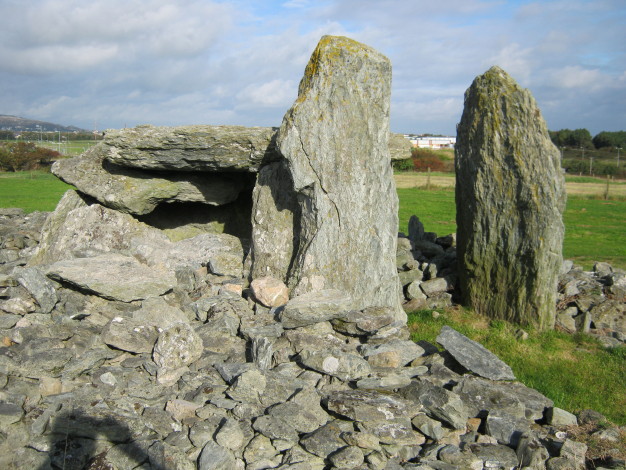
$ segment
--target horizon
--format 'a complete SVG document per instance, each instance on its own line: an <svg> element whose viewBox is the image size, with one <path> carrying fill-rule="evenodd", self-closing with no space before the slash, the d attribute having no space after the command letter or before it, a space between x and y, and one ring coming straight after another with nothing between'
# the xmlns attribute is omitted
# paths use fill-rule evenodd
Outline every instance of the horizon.
<svg viewBox="0 0 626 470"><path fill-rule="evenodd" d="M0 94L6 114L78 127L86 130L131 127L144 124L173 126L195 124L259 126L278 126L296 98L299 80L319 39L326 34L347 36L373 47L390 58L393 66L390 127L393 132L454 135L463 109L463 95L476 76L497 64L534 95L550 130L586 128L593 136L602 131L620 131L626 122L626 47L621 30L626 20L626 5L618 0L550 0L546 2L481 0L469 4L458 0L438 2L387 0L382 2L345 0L230 1L186 0L172 4L163 0L97 0L86 5L75 0L36 0L27 4L8 0L0 2L0 79L6 86Z"/></svg>

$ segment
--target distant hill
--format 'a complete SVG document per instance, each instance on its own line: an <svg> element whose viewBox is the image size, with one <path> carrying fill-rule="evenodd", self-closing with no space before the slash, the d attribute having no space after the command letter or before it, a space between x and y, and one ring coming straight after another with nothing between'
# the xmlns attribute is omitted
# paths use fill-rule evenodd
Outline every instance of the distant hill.
<svg viewBox="0 0 626 470"><path fill-rule="evenodd" d="M0 115L0 130L18 132L30 131L35 132L54 132L58 131L65 132L90 132L75 126L66 126L58 124L30 119L9 115Z"/></svg>

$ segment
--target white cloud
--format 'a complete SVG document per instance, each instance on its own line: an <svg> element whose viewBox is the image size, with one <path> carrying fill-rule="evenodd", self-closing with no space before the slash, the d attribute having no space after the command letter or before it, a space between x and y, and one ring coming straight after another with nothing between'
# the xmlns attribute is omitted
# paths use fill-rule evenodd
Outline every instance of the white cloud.
<svg viewBox="0 0 626 470"><path fill-rule="evenodd" d="M271 81L260 84L256 83L249 85L237 95L237 99L241 108L252 108L257 106L270 107L279 107L283 109L289 108L297 96L297 83L290 80L275 79Z"/></svg>

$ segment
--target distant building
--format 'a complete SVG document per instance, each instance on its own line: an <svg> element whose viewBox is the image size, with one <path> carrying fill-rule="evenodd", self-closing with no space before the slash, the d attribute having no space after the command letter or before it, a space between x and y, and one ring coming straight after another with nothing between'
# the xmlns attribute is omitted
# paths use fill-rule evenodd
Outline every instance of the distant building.
<svg viewBox="0 0 626 470"><path fill-rule="evenodd" d="M428 136L424 137L414 137L408 138L414 147L421 148L437 149L450 148L454 148L456 141L456 137L439 137Z"/></svg>

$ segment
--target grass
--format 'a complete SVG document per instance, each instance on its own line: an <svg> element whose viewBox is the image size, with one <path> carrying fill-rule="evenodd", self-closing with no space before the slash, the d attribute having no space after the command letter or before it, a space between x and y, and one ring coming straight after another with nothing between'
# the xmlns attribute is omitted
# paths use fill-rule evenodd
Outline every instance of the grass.
<svg viewBox="0 0 626 470"><path fill-rule="evenodd" d="M541 332L528 330L529 338L525 340L516 339L516 326L502 321L491 321L472 312L460 308L449 310L434 318L430 309L409 313L409 327L414 341L425 340L435 344L435 340L443 325L448 325L472 339L479 342L493 352L512 368L519 381L537 390L555 402L555 406L573 412L588 408L598 411L617 424L626 425L626 346L609 350L605 349L592 337L582 334L572 335L556 331Z"/></svg>
<svg viewBox="0 0 626 470"><path fill-rule="evenodd" d="M0 173L0 207L5 208L22 208L28 213L35 211L53 211L61 197L71 186L66 184L58 179L50 173L39 171L25 172L5 173Z"/></svg>
<svg viewBox="0 0 626 470"><path fill-rule="evenodd" d="M614 200L591 199L583 196L569 196L564 218L566 228L563 251L564 258L573 260L587 269L591 269L595 261L604 261L626 270L626 201ZM440 236L456 232L454 189L450 188L441 188L429 191L417 188L397 188L400 201L399 220L399 230L408 234L408 220L413 213L418 216L428 231L435 232Z"/></svg>
<svg viewBox="0 0 626 470"><path fill-rule="evenodd" d="M48 142L50 141L35 142L38 146L45 147L58 151L63 155L70 157L77 156L81 154L89 148L99 142L95 140L71 140L67 142L63 141L59 144L58 142Z"/></svg>

